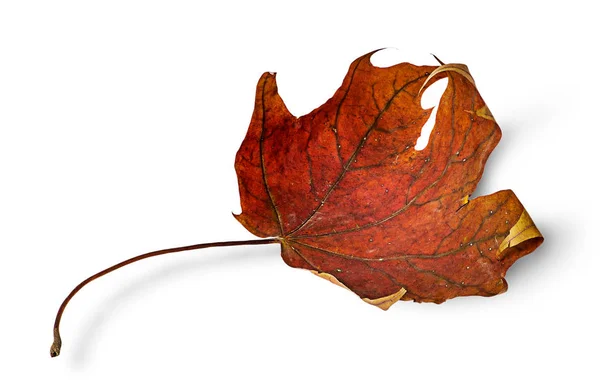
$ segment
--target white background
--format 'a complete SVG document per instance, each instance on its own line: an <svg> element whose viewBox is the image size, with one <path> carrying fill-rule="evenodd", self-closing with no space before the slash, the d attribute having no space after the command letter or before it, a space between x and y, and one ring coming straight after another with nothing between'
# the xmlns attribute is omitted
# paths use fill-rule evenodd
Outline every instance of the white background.
<svg viewBox="0 0 600 387"><path fill-rule="evenodd" d="M581 1L568 1L561 5L501 2L486 7L487 2L429 1L266 2L120 1L2 1L0 7L0 344L0 384L4 386L114 386L137 385L190 386L340 386L443 385L447 386L598 385L598 201L598 13ZM251 116L256 82L263 71L277 71L280 92L293 114L304 115L328 99L341 82L352 59L380 47L393 47L378 59L436 65L432 52L444 61L468 64L481 92L505 135L490 159L477 194L513 188L547 239L537 251L516 263L508 273L509 292L493 298L472 297L452 300L442 305L399 302L386 313L364 303L351 293L303 271L288 268L280 258L278 245L213 249L165 256L136 264L92 283L75 297L62 318L63 352L57 359L48 357L55 312L69 290L86 277L121 260L150 250L204 242L255 238L230 215L240 210L233 161Z"/></svg>

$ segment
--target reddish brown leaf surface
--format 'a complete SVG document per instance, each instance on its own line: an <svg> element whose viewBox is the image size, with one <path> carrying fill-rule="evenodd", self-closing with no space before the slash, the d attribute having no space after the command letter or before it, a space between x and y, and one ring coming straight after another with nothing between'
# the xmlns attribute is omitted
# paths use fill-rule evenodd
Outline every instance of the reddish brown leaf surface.
<svg viewBox="0 0 600 387"><path fill-rule="evenodd" d="M399 299L440 303L455 296L478 295L489 296L504 292L507 286L504 276L508 268L519 258L535 249L543 239L512 190L503 191L468 201L482 175L485 162L500 139L501 132L482 99L465 65L419 66L403 63L387 68L377 68L370 63L371 53L354 60L341 86L330 100L309 114L296 118L287 109L278 93L274 73L264 73L257 86L255 108L247 135L235 159L243 213L235 216L248 230L260 237L279 237L284 261L292 267L307 269L348 288L365 300L385 309ZM415 144L432 109L423 110L420 101L421 89L442 77L448 77L448 85L439 103L435 124L427 145L422 151L415 150Z"/></svg>

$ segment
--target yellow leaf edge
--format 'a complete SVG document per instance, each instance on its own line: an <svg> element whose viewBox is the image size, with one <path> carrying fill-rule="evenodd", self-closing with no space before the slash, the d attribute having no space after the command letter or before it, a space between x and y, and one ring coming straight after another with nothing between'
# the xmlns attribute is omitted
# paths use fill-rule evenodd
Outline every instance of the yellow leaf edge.
<svg viewBox="0 0 600 387"><path fill-rule="evenodd" d="M378 307L383 310L388 310L391 306L402 298L406 293L406 289L402 288L399 291L389 295L376 299L360 298L365 302L371 305ZM315 270L310 270L310 272L316 275L329 281L334 284L351 291L349 288L342 283L334 276L328 273L323 272L319 272Z"/></svg>
<svg viewBox="0 0 600 387"><path fill-rule="evenodd" d="M525 209L523 211L519 219L510 230L509 233L501 243L498 249L498 256L502 258L502 252L507 249L515 246L525 241L535 238L541 238L542 235Z"/></svg>

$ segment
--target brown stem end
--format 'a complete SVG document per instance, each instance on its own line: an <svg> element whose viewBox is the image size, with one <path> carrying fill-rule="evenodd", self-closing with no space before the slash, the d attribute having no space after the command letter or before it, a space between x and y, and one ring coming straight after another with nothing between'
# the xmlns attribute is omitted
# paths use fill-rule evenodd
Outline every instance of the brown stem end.
<svg viewBox="0 0 600 387"><path fill-rule="evenodd" d="M61 350L62 342L59 331L56 327L54 330L54 341L50 349L50 353L51 357L55 357L59 355Z"/></svg>

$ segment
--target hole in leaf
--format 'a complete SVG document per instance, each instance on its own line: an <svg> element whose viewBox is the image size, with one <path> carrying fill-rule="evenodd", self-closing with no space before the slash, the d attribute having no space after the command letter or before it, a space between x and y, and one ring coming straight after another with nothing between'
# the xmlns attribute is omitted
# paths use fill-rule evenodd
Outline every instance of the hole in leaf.
<svg viewBox="0 0 600 387"><path fill-rule="evenodd" d="M371 56L370 60L373 66L381 68L387 68L406 61L407 60L406 53L401 52L401 50L394 48L386 48L380 50L376 52Z"/></svg>
<svg viewBox="0 0 600 387"><path fill-rule="evenodd" d="M371 56L370 61L373 66L380 68L386 68L394 66L401 63L418 63L436 65L438 64L429 53L424 52L421 50L417 50L411 49L411 47L406 46L399 49L394 47L384 48L377 51Z"/></svg>
<svg viewBox="0 0 600 387"><path fill-rule="evenodd" d="M447 78L443 78L428 86L427 88L423 93L421 97L421 107L424 109L429 109L433 107L433 109L427 121L422 127L420 136L417 141L415 146L415 150L422 150L427 146L432 131L435 124L438 107L441 98L447 86L448 82Z"/></svg>

